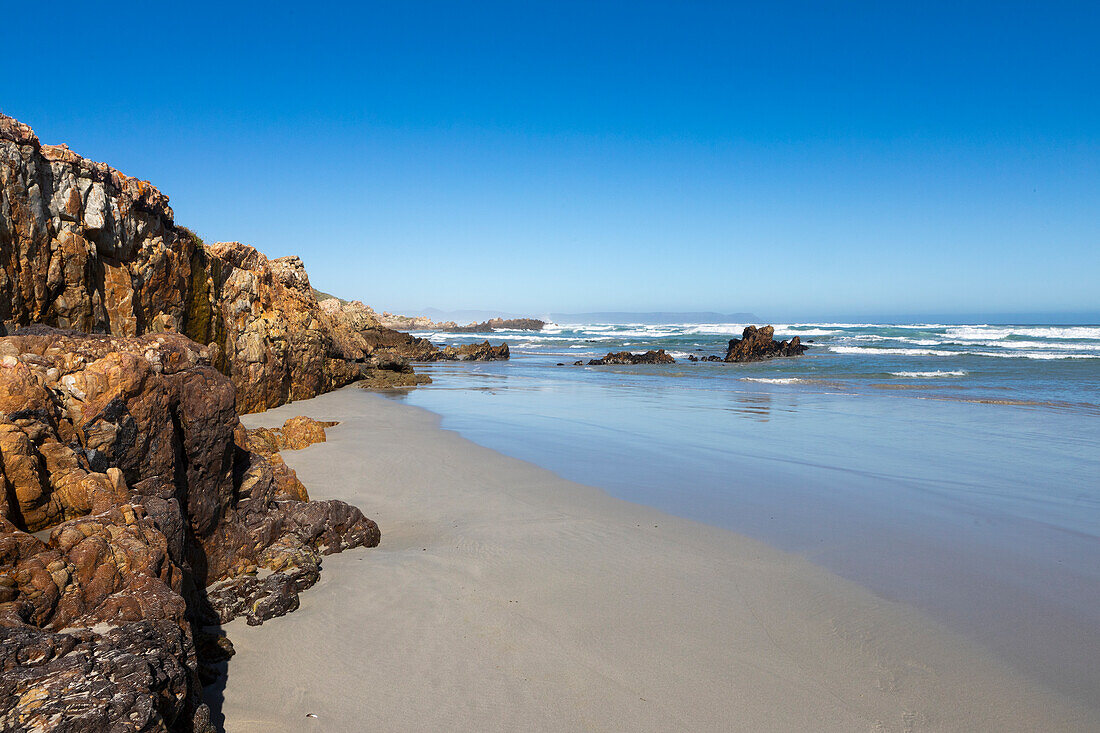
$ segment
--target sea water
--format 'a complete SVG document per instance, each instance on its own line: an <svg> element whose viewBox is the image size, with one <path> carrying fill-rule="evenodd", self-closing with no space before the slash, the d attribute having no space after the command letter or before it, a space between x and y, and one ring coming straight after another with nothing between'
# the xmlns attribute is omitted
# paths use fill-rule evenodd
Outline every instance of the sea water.
<svg viewBox="0 0 1100 733"><path fill-rule="evenodd" d="M506 339L513 355L508 362L431 364L421 367L435 382L399 397L441 415L443 426L498 451L544 466L571 480L602 487L613 495L749 535L805 557L865 585L885 598L911 604L984 645L1036 681L1100 706L1100 391L1100 326L821 323L776 325L776 338L800 337L810 347L805 356L751 364L689 363L687 355L724 354L727 340L740 334L744 324L552 324L540 332L507 331L469 335L421 333L439 344ZM674 365L573 366L611 351L665 348L678 360Z"/></svg>

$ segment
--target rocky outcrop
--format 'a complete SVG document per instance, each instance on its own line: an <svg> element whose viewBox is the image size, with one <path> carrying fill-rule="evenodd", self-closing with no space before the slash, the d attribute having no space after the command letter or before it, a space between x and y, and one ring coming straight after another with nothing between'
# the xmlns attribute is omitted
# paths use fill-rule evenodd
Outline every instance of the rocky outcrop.
<svg viewBox="0 0 1100 733"><path fill-rule="evenodd" d="M517 318L511 319L491 318L483 322L460 325L453 321L436 322L425 316L405 316L385 312L380 316L375 315L382 326L392 329L409 331L424 330L453 333L489 333L496 329L540 331L548 324L544 321L531 318Z"/></svg>
<svg viewBox="0 0 1100 733"><path fill-rule="evenodd" d="M746 326L741 339L730 339L724 362L753 362L777 357L798 356L804 353L807 347L801 343L800 339L797 335L789 341L775 341L774 336L774 328L770 325L758 329L753 326Z"/></svg>
<svg viewBox="0 0 1100 733"><path fill-rule="evenodd" d="M610 353L599 359L593 359L588 362L588 366L609 365L667 364L675 363L675 359L666 353L664 349L650 350L640 354L625 351Z"/></svg>
<svg viewBox="0 0 1100 733"><path fill-rule="evenodd" d="M285 421L281 428L257 428L247 430L246 449L267 459L271 466L276 486L275 498L309 501L307 489L298 479L295 472L287 467L279 453L283 449L298 450L313 444L326 441L325 428L335 426L338 422L326 421L317 421L300 415Z"/></svg>
<svg viewBox="0 0 1100 733"><path fill-rule="evenodd" d="M492 346L488 340L486 341L479 343L464 344L456 346L445 346L437 351L438 352L426 361L486 361L507 360L511 357L507 344L503 342L498 346Z"/></svg>
<svg viewBox="0 0 1100 733"><path fill-rule="evenodd" d="M0 671L0 730L210 730L207 709L198 701L204 654L229 654L229 645L197 630L244 615L252 625L296 608L298 593L317 581L321 556L351 547L377 545L379 529L356 508L338 501L308 502L286 495L271 459L249 449L253 442L237 418L233 383L211 365L219 351L172 333L121 338L32 326L0 340ZM280 430L277 445L299 445L318 436L315 424L299 421Z"/></svg>
<svg viewBox="0 0 1100 733"><path fill-rule="evenodd" d="M381 325L389 329L409 331L414 330L437 330L459 326L454 321L436 322L425 316L405 316L384 311L378 318Z"/></svg>
<svg viewBox="0 0 1100 733"><path fill-rule="evenodd" d="M340 314L342 322L351 325L366 344L376 363L394 372L402 372L409 362L466 361L507 360L510 355L506 342L494 347L487 341L480 344L438 347L427 339L380 325L374 317L374 312L358 301L347 302L331 298L321 302L320 308L327 313ZM368 381L362 386L398 386L383 380L376 385Z"/></svg>
<svg viewBox="0 0 1100 733"><path fill-rule="evenodd" d="M527 318L511 319L493 318L483 322L460 326L449 324L439 326L437 330L454 333L489 333L496 329L541 331L547 324L542 320Z"/></svg>
<svg viewBox="0 0 1100 733"><path fill-rule="evenodd" d="M247 430L248 449L263 455L271 455L285 449L298 450L327 440L326 429L339 424L335 421L319 421L303 416L297 416L286 420L281 428L258 428Z"/></svg>
<svg viewBox="0 0 1100 733"><path fill-rule="evenodd" d="M380 325L373 310L358 301L341 301L335 298L329 298L320 302L321 310L333 316L362 339L365 349L371 354L376 364L392 373L367 380L362 386L403 386L396 383L407 381L394 377L393 373L413 375L409 361L431 361L439 349L428 340ZM411 380L413 384L422 382Z"/></svg>
<svg viewBox="0 0 1100 733"><path fill-rule="evenodd" d="M0 334L34 323L122 337L174 331L212 348L210 361L234 382L238 409L245 413L320 394L384 370L359 334L359 324L320 310L300 258L268 259L252 247L234 242L207 245L176 223L167 197L150 184L76 155L65 146L42 145L29 127L0 115Z"/></svg>

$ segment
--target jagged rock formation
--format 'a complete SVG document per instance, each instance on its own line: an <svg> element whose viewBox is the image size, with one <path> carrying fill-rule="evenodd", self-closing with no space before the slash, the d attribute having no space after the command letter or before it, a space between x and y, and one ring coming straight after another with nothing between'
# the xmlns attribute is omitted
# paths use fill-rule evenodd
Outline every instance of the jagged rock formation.
<svg viewBox="0 0 1100 733"><path fill-rule="evenodd" d="M514 319L492 318L483 322L460 325L453 321L436 322L425 316L404 316L385 312L380 316L371 311L382 326L392 329L403 330L428 330L453 333L486 333L498 329L540 331L548 324L544 321L531 318L518 318Z"/></svg>
<svg viewBox="0 0 1100 733"><path fill-rule="evenodd" d="M279 454L283 449L298 450L312 444L326 441L325 428L335 426L338 422L326 421L317 421L301 415L285 421L281 428L255 428L247 431L247 449L266 458L271 465L276 486L276 499L293 499L301 501L309 501L307 489L298 479L295 472L287 466Z"/></svg>
<svg viewBox="0 0 1100 733"><path fill-rule="evenodd" d="M394 372L400 372L406 362L465 361L474 360L483 361L508 359L510 355L506 342L495 348L488 343L438 347L427 339L381 325L375 317L375 312L358 301L343 301L334 298L321 301L320 308L327 313L339 314L341 321L354 329L363 339L377 363ZM384 383L380 386L393 386Z"/></svg>
<svg viewBox="0 0 1100 733"><path fill-rule="evenodd" d="M354 325L320 309L300 259L292 256L270 260L251 247L235 242L206 245L184 228L176 226L168 198L150 184L125 175L107 165L86 160L63 146L42 145L29 127L0 114L0 334L34 323L125 337L173 330L214 348L211 362L234 381L238 410L249 412L316 395L359 379L375 377L381 367Z"/></svg>
<svg viewBox="0 0 1100 733"><path fill-rule="evenodd" d="M258 428L248 430L248 449L266 456L275 454L284 449L299 450L313 444L327 441L326 428L340 424L335 421L319 421L303 416L297 416L286 420L281 428Z"/></svg>
<svg viewBox="0 0 1100 733"><path fill-rule="evenodd" d="M440 325L437 330L455 333L487 333L496 329L541 331L547 325L545 321L528 318L508 319L492 318L484 322L471 324L464 326L458 326L450 324Z"/></svg>
<svg viewBox="0 0 1100 733"><path fill-rule="evenodd" d="M805 352L807 347L801 343L800 339L797 335L789 341L774 341L774 328L770 325L758 329L753 326L746 326L741 339L730 339L724 362L754 362L777 357L798 356Z"/></svg>
<svg viewBox="0 0 1100 733"><path fill-rule="evenodd" d="M436 322L425 316L405 316L384 311L378 318L381 325L390 329L407 331L412 330L439 330L451 327L455 327L459 325L453 321L441 322Z"/></svg>
<svg viewBox="0 0 1100 733"><path fill-rule="evenodd" d="M615 353L610 353L599 359L593 359L588 362L589 366L608 365L666 364L675 363L675 359L666 353L664 349L650 350L641 354L637 354L627 351L623 351Z"/></svg>
<svg viewBox="0 0 1100 733"><path fill-rule="evenodd" d="M433 356L425 361L485 361L506 360L510 358L510 353L507 344L503 342L498 346L493 347L487 339L486 341L479 343L474 343L455 346L445 346L437 351Z"/></svg>
<svg viewBox="0 0 1100 733"><path fill-rule="evenodd" d="M254 443L236 417L233 383L210 365L218 352L174 333L122 339L32 326L0 340L0 671L0 730L78 731L210 731L208 710L199 701L200 677L205 664L231 653L226 641L199 630L242 614L252 625L297 608L297 593L317 581L321 555L379 543L379 529L356 508L338 501L306 502L287 495L269 458L248 449ZM279 431L278 446L316 438L316 426L300 421Z"/></svg>

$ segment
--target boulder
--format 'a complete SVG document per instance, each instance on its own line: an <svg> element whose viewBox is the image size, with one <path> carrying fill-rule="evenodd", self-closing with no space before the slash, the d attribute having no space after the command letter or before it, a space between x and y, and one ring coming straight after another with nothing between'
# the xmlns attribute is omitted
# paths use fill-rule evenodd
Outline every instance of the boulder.
<svg viewBox="0 0 1100 733"><path fill-rule="evenodd" d="M675 359L666 353L664 349L650 350L640 354L625 351L610 353L599 359L593 359L588 362L589 366L606 365L627 365L650 364L670 364L675 363Z"/></svg>
<svg viewBox="0 0 1100 733"><path fill-rule="evenodd" d="M453 360L460 361L483 361L506 360L510 357L509 348L505 342L495 347L487 340L481 343L466 344L458 346L446 346L439 350L434 356L427 361L434 361Z"/></svg>
<svg viewBox="0 0 1100 733"><path fill-rule="evenodd" d="M774 336L774 328L770 325L758 329L753 326L746 326L741 339L730 339L724 362L753 362L778 357L799 356L808 348L801 343L797 335L789 341L775 341Z"/></svg>

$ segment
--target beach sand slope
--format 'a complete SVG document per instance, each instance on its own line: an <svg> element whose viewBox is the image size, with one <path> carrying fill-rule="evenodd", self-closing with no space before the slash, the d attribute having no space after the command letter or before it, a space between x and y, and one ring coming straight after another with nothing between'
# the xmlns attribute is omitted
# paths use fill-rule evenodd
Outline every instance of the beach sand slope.
<svg viewBox="0 0 1100 733"><path fill-rule="evenodd" d="M248 426L275 425L296 414L340 422L324 444L282 454L316 498L338 498L362 507L382 527L381 547L326 557L321 582L302 598L300 611L253 628L235 620L226 629L237 650L224 687L208 690L222 705L227 731L774 731L1079 731L1100 729L1100 717L1020 677L967 641L937 626L909 607L892 603L807 561L735 534L631 504L470 442L438 427L438 416L353 387L244 418Z"/></svg>

